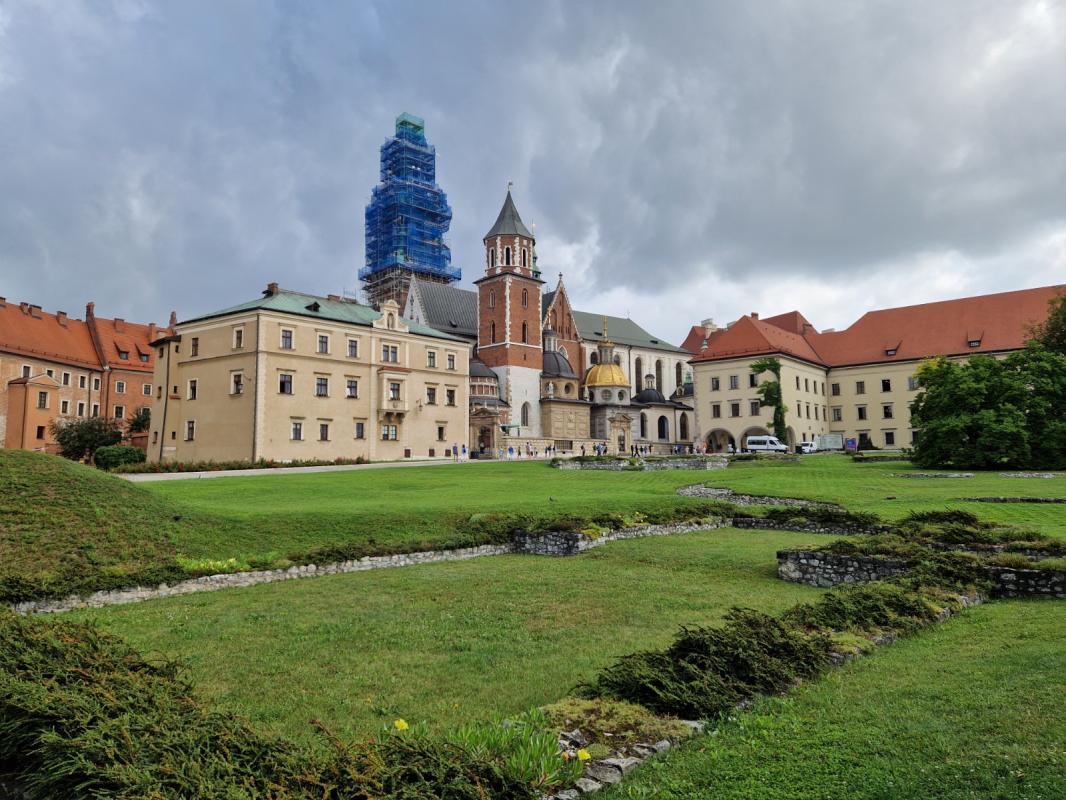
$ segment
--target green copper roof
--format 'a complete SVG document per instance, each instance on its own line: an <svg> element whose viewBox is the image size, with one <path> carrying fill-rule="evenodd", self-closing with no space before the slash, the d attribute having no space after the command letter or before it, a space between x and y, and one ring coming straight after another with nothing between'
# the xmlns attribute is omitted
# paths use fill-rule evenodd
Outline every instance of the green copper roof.
<svg viewBox="0 0 1066 800"><path fill-rule="evenodd" d="M261 310L370 327L374 321L381 318L382 313L371 307L349 300L337 300L280 289L276 294L269 294L254 300L187 320L178 324L184 324L233 315L245 312ZM405 318L403 321L411 333L460 342L464 340Z"/></svg>

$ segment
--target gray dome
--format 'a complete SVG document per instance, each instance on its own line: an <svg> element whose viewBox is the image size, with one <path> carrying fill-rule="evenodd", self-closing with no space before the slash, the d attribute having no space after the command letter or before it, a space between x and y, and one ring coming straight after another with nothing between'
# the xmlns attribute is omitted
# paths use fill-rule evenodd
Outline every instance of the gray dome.
<svg viewBox="0 0 1066 800"><path fill-rule="evenodd" d="M545 351L543 354L543 361L542 376L547 377L558 377L576 379L576 374L566 357L561 352L555 351Z"/></svg>
<svg viewBox="0 0 1066 800"><path fill-rule="evenodd" d="M469 366L470 372L470 377L483 378L488 378L497 379L497 375L480 360L475 358L470 360Z"/></svg>
<svg viewBox="0 0 1066 800"><path fill-rule="evenodd" d="M663 394L657 388L651 387L645 389L640 392L633 398L633 402L637 403L650 405L655 404L666 404L667 402Z"/></svg>

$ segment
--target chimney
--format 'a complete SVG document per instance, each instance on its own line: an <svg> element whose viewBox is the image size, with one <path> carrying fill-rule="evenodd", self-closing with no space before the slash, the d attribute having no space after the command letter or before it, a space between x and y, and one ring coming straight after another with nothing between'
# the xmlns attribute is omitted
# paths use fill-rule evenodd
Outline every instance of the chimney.
<svg viewBox="0 0 1066 800"><path fill-rule="evenodd" d="M277 282L269 282L266 289L263 293L266 296L276 296L279 292L279 286Z"/></svg>
<svg viewBox="0 0 1066 800"><path fill-rule="evenodd" d="M6 298L1 296L0 297L0 308L5 308L6 306Z"/></svg>
<svg viewBox="0 0 1066 800"><path fill-rule="evenodd" d="M339 295L333 294L329 294L326 298L330 301L339 302L341 301L341 297Z"/></svg>
<svg viewBox="0 0 1066 800"><path fill-rule="evenodd" d="M20 309L23 314L29 314L29 305L25 302L20 302Z"/></svg>
<svg viewBox="0 0 1066 800"><path fill-rule="evenodd" d="M115 318L113 321L115 331L118 333L125 333L124 320L123 318Z"/></svg>
<svg viewBox="0 0 1066 800"><path fill-rule="evenodd" d="M158 331L157 326L154 322L149 324L149 334L148 341L151 342L156 340Z"/></svg>
<svg viewBox="0 0 1066 800"><path fill-rule="evenodd" d="M172 328L177 325L178 319L177 321L176 311L172 310L170 313L169 320L168 324L170 328Z"/></svg>
<svg viewBox="0 0 1066 800"><path fill-rule="evenodd" d="M40 305L32 304L29 307L31 316L37 319L42 319L42 308Z"/></svg>
<svg viewBox="0 0 1066 800"><path fill-rule="evenodd" d="M56 319L59 325L67 328L67 316L66 312L62 311L56 311Z"/></svg>
<svg viewBox="0 0 1066 800"><path fill-rule="evenodd" d="M717 327L712 318L708 318L703 320L701 324L704 330L705 335L708 336L716 331Z"/></svg>
<svg viewBox="0 0 1066 800"><path fill-rule="evenodd" d="M87 322L91 321L95 319L94 310L95 306L94 302L88 302L86 306L86 320Z"/></svg>
<svg viewBox="0 0 1066 800"><path fill-rule="evenodd" d="M759 314L760 313L752 311L754 312L751 312L750 317L755 320L759 320Z"/></svg>

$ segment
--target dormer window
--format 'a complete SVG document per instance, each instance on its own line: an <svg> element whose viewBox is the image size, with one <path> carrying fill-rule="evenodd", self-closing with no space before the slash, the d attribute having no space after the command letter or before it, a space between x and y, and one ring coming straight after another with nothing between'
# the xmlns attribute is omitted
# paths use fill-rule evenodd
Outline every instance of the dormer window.
<svg viewBox="0 0 1066 800"><path fill-rule="evenodd" d="M308 310L312 312L319 312L320 308L320 304L316 301L304 307Z"/></svg>
<svg viewBox="0 0 1066 800"><path fill-rule="evenodd" d="M119 350L119 355L120 359L127 360L128 360L129 356L129 351L125 350Z"/></svg>
<svg viewBox="0 0 1066 800"><path fill-rule="evenodd" d="M968 346L972 348L976 348L981 346L981 339L972 339L968 341Z"/></svg>
<svg viewBox="0 0 1066 800"><path fill-rule="evenodd" d="M898 353L897 348L893 347L894 348L889 348L885 350L885 355L888 356L894 356Z"/></svg>

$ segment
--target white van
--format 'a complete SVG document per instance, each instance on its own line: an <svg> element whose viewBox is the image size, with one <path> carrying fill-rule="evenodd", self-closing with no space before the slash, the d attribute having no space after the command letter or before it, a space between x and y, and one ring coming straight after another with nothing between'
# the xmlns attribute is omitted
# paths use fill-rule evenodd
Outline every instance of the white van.
<svg viewBox="0 0 1066 800"><path fill-rule="evenodd" d="M755 453L762 452L769 452L788 453L788 447L773 436L767 436L758 435L747 437L744 449L747 452Z"/></svg>

